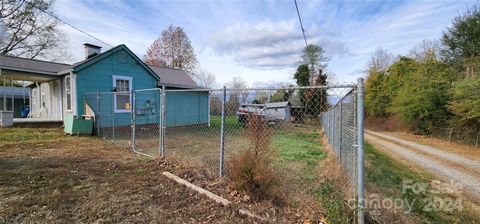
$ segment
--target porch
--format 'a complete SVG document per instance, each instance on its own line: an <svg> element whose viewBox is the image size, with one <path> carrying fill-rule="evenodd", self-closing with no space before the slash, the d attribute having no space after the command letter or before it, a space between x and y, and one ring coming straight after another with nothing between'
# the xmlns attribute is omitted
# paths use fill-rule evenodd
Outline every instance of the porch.
<svg viewBox="0 0 480 224"><path fill-rule="evenodd" d="M13 121L13 126L20 127L61 127L63 124L63 120L59 119L55 119L35 118L14 118Z"/></svg>
<svg viewBox="0 0 480 224"><path fill-rule="evenodd" d="M69 65L29 59L0 55L0 86L3 86L0 90L0 127L7 127L11 125L52 124L57 124L63 120L62 77L63 71L68 72Z"/></svg>

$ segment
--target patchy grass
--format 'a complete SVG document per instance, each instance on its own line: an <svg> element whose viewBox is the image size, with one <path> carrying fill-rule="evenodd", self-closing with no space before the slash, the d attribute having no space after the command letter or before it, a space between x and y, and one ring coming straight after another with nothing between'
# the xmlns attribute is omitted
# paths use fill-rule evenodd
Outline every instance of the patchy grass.
<svg viewBox="0 0 480 224"><path fill-rule="evenodd" d="M341 191L337 190L334 181L327 180L320 185L315 191L316 196L321 200L323 205L327 211L328 217L328 223L350 223L350 221L354 219L352 212L349 212L347 208L344 203L344 195Z"/></svg>
<svg viewBox="0 0 480 224"><path fill-rule="evenodd" d="M437 198L456 201L456 196L445 194L435 194L429 190L425 192L415 193L410 189L403 193L403 183L410 180L414 183L428 183L428 189L432 189L431 181L436 179L430 175L425 173L416 171L405 165L389 157L366 142L365 148L367 165L366 168L366 173L367 193L370 189L371 193L378 193L387 198L399 198L413 203L411 214L406 214L414 216L415 220L426 223L475 223L480 219L480 214L475 214L469 208L465 206L459 212L455 209L452 211L446 211L439 209L427 209L429 204L427 200Z"/></svg>
<svg viewBox="0 0 480 224"><path fill-rule="evenodd" d="M147 171L143 168L138 168L134 171L138 174L143 174Z"/></svg>
<svg viewBox="0 0 480 224"><path fill-rule="evenodd" d="M279 132L274 135L272 145L273 148L277 149L279 155L282 160L295 162L298 161L304 163L310 167L316 167L321 159L325 158L326 154L320 150L319 139L320 138L319 134L314 132L306 133L301 132L297 133Z"/></svg>
<svg viewBox="0 0 480 224"><path fill-rule="evenodd" d="M226 208L201 195L181 186L161 175L162 171L176 172L176 166L165 161L147 159L95 137L73 137L65 135L61 129L0 128L0 196L2 200L0 204L0 223L154 223L158 222L177 223L249 223L253 221L236 215L235 207Z"/></svg>
<svg viewBox="0 0 480 224"><path fill-rule="evenodd" d="M14 128L0 128L0 148L10 145L29 144L39 144L57 142L63 139L68 138L63 132L58 129L54 128L45 129L31 128L18 128L12 127Z"/></svg>

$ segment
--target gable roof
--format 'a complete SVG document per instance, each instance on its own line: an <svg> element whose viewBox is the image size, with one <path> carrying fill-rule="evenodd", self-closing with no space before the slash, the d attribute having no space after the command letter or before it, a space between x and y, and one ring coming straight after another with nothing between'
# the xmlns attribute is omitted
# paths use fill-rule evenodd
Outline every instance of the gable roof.
<svg viewBox="0 0 480 224"><path fill-rule="evenodd" d="M43 74L52 75L60 75L59 72L70 69L72 65L60 63L44 61L40 60L23 58L17 57L12 56L0 55L0 68L2 69L26 72Z"/></svg>
<svg viewBox="0 0 480 224"><path fill-rule="evenodd" d="M197 83L193 80L188 72L184 70L168 68L156 66L148 65L160 78L160 82L165 85L170 86L182 88L182 87L187 88L195 88L199 87Z"/></svg>
<svg viewBox="0 0 480 224"><path fill-rule="evenodd" d="M75 63L73 68L75 72L77 72L111 55L112 54L117 52L121 50L125 50L136 62L144 68L154 77L158 80L161 78L148 66L133 53L126 45L122 44L121 44L106 51L96 56L86 60Z"/></svg>

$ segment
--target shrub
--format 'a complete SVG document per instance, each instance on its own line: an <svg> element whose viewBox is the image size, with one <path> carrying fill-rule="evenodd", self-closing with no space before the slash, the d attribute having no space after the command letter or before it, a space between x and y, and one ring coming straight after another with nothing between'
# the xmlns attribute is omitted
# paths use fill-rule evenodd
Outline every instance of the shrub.
<svg viewBox="0 0 480 224"><path fill-rule="evenodd" d="M252 144L250 148L234 156L229 164L229 171L230 177L233 182L234 186L237 190L244 190L250 193L253 198L259 200L272 200L276 203L280 203L284 200L280 188L280 183L279 179L274 171L271 167L271 153L272 151L269 146L271 140L272 134L267 122L263 117L254 115L249 115L246 128L246 134L249 138Z"/></svg>

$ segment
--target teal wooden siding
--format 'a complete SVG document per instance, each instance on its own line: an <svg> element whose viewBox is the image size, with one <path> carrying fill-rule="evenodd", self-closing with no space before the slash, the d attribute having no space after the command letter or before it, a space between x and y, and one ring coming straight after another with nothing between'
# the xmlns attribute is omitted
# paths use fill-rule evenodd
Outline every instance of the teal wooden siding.
<svg viewBox="0 0 480 224"><path fill-rule="evenodd" d="M113 76L123 76L132 77L132 90L156 88L157 80L151 74L123 49L122 49L105 58L77 72L76 84L77 96L77 113L80 115L84 114L84 94L98 92L113 92ZM167 102L167 127L173 126L199 124L206 124L208 121L208 92L168 92L166 96ZM114 110L114 98L112 93L100 93L100 97L99 108L96 108L96 103L92 103L96 98L90 94L87 98L90 106L95 113L100 113L101 117L100 124L101 127L120 126L129 126L131 122L131 113L112 113ZM137 109L143 109L136 114L137 124L150 124L158 121L160 100L159 93L150 92L139 92L136 96ZM119 54L127 54L129 60L119 60Z"/></svg>
<svg viewBox="0 0 480 224"><path fill-rule="evenodd" d="M208 92L167 92L166 97L166 113L167 127L178 126L190 125L197 124L206 124L208 121L208 104L209 96Z"/></svg>

